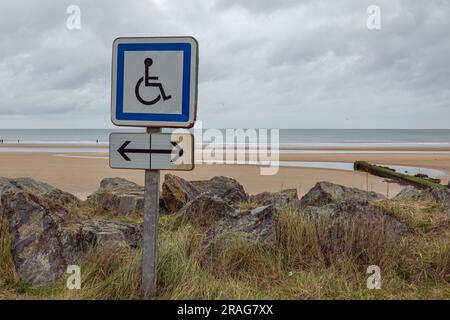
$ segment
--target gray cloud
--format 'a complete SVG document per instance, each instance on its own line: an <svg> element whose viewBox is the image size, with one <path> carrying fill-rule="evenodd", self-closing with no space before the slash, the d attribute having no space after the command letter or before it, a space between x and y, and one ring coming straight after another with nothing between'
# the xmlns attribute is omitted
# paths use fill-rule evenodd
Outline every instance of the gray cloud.
<svg viewBox="0 0 450 320"><path fill-rule="evenodd" d="M206 1L161 0L147 1L57 1L43 0L31 3L23 0L3 0L0 4L0 127L44 126L49 127L109 127L111 42L119 36L194 35L200 43L199 119L208 127L334 127L450 128L450 42L447 37L450 26L450 1L391 0L303 1L284 0L244 1L228 0ZM66 9L71 3L81 7L82 29L70 31L66 27ZM367 8L371 3L381 7L382 30L371 31L366 28Z"/></svg>

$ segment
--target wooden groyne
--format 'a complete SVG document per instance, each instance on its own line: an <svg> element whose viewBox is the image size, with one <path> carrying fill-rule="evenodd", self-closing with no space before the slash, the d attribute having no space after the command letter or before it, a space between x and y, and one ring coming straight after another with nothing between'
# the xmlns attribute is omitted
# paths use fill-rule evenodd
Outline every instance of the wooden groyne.
<svg viewBox="0 0 450 320"><path fill-rule="evenodd" d="M430 189L428 188L437 189L446 188L446 186L439 183L441 181L438 179L434 179L427 176L421 174L414 176L396 172L395 170L388 167L376 165L370 163L365 161L354 161L354 170L360 171L367 172L373 175L390 179L395 181L401 184L406 184L411 185L420 189Z"/></svg>

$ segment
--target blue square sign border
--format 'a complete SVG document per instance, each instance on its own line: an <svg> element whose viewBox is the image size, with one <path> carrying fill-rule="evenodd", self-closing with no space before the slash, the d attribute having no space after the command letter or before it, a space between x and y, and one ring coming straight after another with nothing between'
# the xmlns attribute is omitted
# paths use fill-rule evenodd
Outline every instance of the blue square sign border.
<svg viewBox="0 0 450 320"><path fill-rule="evenodd" d="M117 48L117 77L116 100L116 119L119 120L144 121L158 121L181 122L185 122L189 120L190 98L191 59L191 43L120 43ZM126 51L183 51L182 102L182 114L169 114L155 113L151 114L139 113L127 113L123 111L123 99L124 77L124 57Z"/></svg>

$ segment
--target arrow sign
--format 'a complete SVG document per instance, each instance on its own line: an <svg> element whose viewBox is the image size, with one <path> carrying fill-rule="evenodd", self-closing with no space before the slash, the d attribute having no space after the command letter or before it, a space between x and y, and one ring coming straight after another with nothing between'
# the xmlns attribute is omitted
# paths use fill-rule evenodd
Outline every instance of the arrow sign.
<svg viewBox="0 0 450 320"><path fill-rule="evenodd" d="M172 162L176 161L181 157L183 156L184 152L184 151L179 145L176 141L171 141L171 142L174 147L172 151L172 152L175 151L174 155L171 160Z"/></svg>
<svg viewBox="0 0 450 320"><path fill-rule="evenodd" d="M155 134L141 133L112 133L110 136L110 166L113 168L144 169L193 170L193 159L194 149L193 136L190 134L181 134L159 133Z"/></svg>
<svg viewBox="0 0 450 320"><path fill-rule="evenodd" d="M131 149L133 148L126 149L126 147L132 142L130 141L125 141L119 149L117 150L122 157L127 161L131 161L129 157L128 158L127 153L146 153L153 154L151 153L160 154L172 154L175 149L175 155L171 160L171 162L175 161L180 158L183 154L184 152L182 148L175 141L171 141L171 144L175 147L171 149Z"/></svg>

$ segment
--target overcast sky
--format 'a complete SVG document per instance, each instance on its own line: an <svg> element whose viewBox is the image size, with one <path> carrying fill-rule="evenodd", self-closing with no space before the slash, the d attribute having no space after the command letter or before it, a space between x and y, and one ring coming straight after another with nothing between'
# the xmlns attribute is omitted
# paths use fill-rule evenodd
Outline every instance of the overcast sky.
<svg viewBox="0 0 450 320"><path fill-rule="evenodd" d="M389 0L309 1L287 0L169 0L85 1L41 0L37 1L0 0L0 128L97 128L110 127L110 90L111 48L113 40L120 36L191 35L199 41L200 58L198 118L205 127L351 128L450 128L450 0L409 1ZM73 4L81 8L81 30L70 30L66 27L67 7ZM365 24L369 15L366 10L369 5L377 5L381 10L381 30L369 30Z"/></svg>

